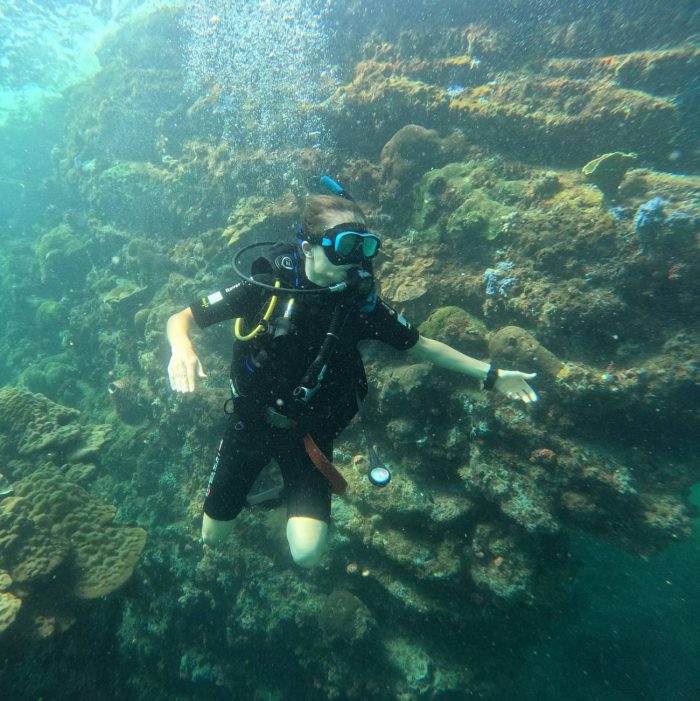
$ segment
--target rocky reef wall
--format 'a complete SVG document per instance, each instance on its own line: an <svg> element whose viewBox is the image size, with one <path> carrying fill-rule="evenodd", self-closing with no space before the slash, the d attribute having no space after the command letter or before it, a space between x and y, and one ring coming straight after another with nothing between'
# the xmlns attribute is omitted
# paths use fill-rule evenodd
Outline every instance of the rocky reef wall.
<svg viewBox="0 0 700 701"><path fill-rule="evenodd" d="M194 97L183 90L178 10L163 10L122 28L101 49L102 72L66 95L65 131L54 147L45 220L8 252L1 287L12 304L4 322L0 424L4 472L16 493L0 496L0 648L7 652L0 669L26 699L42 692L24 682L20 658L39 660L61 647L81 651L80 632L91 622L109 621L108 642L119 665L113 688L130 698L503 699L523 662L522 651L567 615L570 534L580 529L643 557L689 536L693 510L687 498L690 485L698 481L700 216L697 124L688 117L700 50L688 27L698 18L691 2L634 14L622 1L597 17L572 2L539 23L526 2L477 6L439 35L391 24L399 4L385 3L384 24L341 50L341 83L327 103L307 107L333 134L333 150L290 144L287 151L239 151L222 141L217 85ZM481 391L474 383L377 348L364 349L372 388L366 408L375 443L397 476L384 491L370 486L357 426L350 427L333 455L350 484L347 497L334 501L331 546L318 572L296 570L286 548L283 510L252 508L241 514L228 547L203 553L199 539L201 497L223 422L232 331L223 324L194 339L209 377L194 396L177 397L167 388L165 321L200 294L231 284L230 256L235 245L290 233L306 194L324 171L340 178L359 199L385 242L377 268L382 294L431 337L504 367L536 371L539 403L526 407ZM582 166L607 153L636 154L615 183L585 174ZM45 687L57 686L69 659L56 653ZM351 2L339 15L351 26L364 18L365 5ZM80 525L88 517L98 525L89 533ZM62 682L80 688L81 678L65 677ZM78 422L77 408L95 424ZM108 603L85 601L110 594Z"/></svg>

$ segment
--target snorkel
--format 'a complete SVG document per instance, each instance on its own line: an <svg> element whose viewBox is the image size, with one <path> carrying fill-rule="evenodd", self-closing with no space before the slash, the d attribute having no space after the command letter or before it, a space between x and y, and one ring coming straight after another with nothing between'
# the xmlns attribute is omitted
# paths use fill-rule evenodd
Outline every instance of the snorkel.
<svg viewBox="0 0 700 701"><path fill-rule="evenodd" d="M354 198L336 181L329 176L325 175L320 178L320 185L328 190L332 194L339 196L354 202Z"/></svg>

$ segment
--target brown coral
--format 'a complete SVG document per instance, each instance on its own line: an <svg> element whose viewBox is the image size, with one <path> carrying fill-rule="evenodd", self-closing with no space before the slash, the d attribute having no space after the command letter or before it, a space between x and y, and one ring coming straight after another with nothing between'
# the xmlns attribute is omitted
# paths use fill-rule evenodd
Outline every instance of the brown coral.
<svg viewBox="0 0 700 701"><path fill-rule="evenodd" d="M65 480L61 475L40 471L17 483L16 488L18 494L25 497L31 505L28 515L32 520L46 525L54 537L63 537L70 543L75 579L73 591L80 598L93 598L105 595L122 585L131 575L145 544L146 532L139 528L117 527L110 525L116 511L113 507L98 500L81 487Z"/></svg>
<svg viewBox="0 0 700 701"><path fill-rule="evenodd" d="M44 637L65 626L73 618L62 611L44 610L48 602L65 597L66 593L81 599L95 598L109 594L127 581L135 568L145 543L146 533L143 529L117 526L112 523L116 509L91 495L80 486L67 480L63 474L52 469L42 468L15 483L16 495L0 501L0 561L9 572L0 571L0 588L3 592L0 607L0 632L12 623L19 607L20 598L30 595L29 613L23 617L33 636Z"/></svg>
<svg viewBox="0 0 700 701"><path fill-rule="evenodd" d="M30 456L55 452L62 462L81 461L97 453L104 444L111 429L108 425L87 425L78 423L79 411L56 403L41 394L34 394L20 388L7 386L0 389L0 433L4 433L8 441L8 448L22 456Z"/></svg>
<svg viewBox="0 0 700 701"><path fill-rule="evenodd" d="M508 326L501 329L490 338L489 349L493 359L497 362L503 362L511 364L515 367L525 368L532 370L541 371L551 376L555 377L563 367L563 363L544 347L527 331L517 326Z"/></svg>

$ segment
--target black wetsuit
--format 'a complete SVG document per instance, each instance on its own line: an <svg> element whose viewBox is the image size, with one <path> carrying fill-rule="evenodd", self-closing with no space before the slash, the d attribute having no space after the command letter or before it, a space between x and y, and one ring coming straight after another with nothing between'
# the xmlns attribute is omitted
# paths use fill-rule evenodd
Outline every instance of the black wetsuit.
<svg viewBox="0 0 700 701"><path fill-rule="evenodd" d="M304 516L330 521L331 485L314 466L304 449L303 436L309 432L326 456L332 457L333 440L347 425L357 411L357 398L366 395L366 375L356 343L365 339L376 339L400 350L410 349L418 341L418 331L391 307L378 298L373 305L358 301L347 292L296 296L290 325L273 338L290 296L281 294L269 330L250 341L235 341L231 373L234 396L233 411L218 450L207 489L203 512L215 520L231 520L239 513L253 484L263 467L274 457L284 478L288 516ZM190 307L196 322L202 328L225 320L244 317L246 329L252 329L261 317L271 293L247 281L199 300ZM329 329L334 308L342 304L342 323L338 331L339 340L327 360L327 370L318 390L306 405L294 400L293 392L316 357ZM270 408L292 420L290 427L281 428L270 425L268 414ZM300 281L300 286L311 287L309 281Z"/></svg>

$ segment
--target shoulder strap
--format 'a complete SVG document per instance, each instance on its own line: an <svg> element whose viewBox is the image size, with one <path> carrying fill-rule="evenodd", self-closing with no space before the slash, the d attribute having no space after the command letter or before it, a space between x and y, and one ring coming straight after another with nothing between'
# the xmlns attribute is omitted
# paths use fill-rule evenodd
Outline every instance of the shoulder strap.
<svg viewBox="0 0 700 701"><path fill-rule="evenodd" d="M266 252L260 256L252 263L251 270L251 275L271 274L285 280L293 280L297 277L295 274L298 269L298 255L295 246L286 242L278 242L268 248Z"/></svg>

